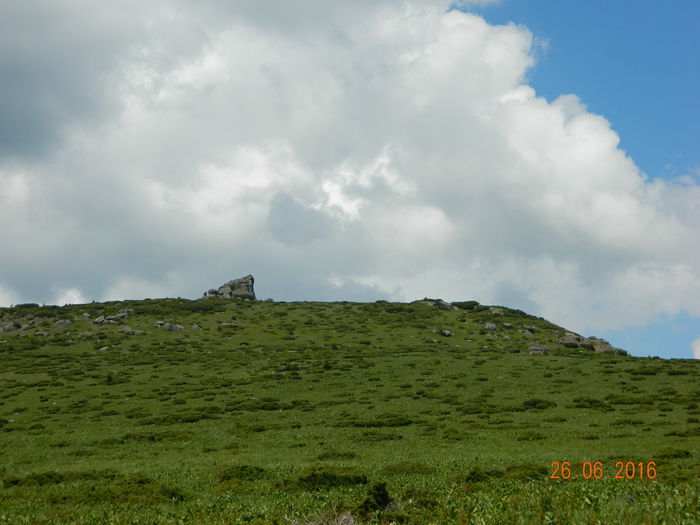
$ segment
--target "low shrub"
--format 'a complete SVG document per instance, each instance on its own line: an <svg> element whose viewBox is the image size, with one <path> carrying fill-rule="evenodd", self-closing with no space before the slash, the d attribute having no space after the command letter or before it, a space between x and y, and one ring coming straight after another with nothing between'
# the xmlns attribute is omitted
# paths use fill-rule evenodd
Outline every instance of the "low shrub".
<svg viewBox="0 0 700 525"><path fill-rule="evenodd" d="M345 487L368 484L367 476L353 471L336 469L332 470L326 469L315 469L301 474L294 481L288 481L286 485L309 491L331 490L340 487Z"/></svg>
<svg viewBox="0 0 700 525"><path fill-rule="evenodd" d="M264 468L254 465L240 464L226 467L217 473L217 480L221 483L233 480L242 481L256 481L262 479L266 476L266 472Z"/></svg>

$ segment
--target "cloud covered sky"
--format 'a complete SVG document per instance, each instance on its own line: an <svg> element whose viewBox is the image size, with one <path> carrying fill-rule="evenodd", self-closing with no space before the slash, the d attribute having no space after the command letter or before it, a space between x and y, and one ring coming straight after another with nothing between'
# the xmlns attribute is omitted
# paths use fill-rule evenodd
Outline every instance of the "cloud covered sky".
<svg viewBox="0 0 700 525"><path fill-rule="evenodd" d="M605 116L587 111L586 102L570 92L545 100L527 81L536 64L538 40L524 25L493 25L477 14L455 10L441 0L328 2L324 1L125 1L107 6L80 0L10 1L0 6L0 305L29 301L52 303L165 296L197 297L208 288L253 272L258 296L285 300L411 300L428 296L518 307L585 334L649 325L660 317L700 319L700 171L695 169L672 179L647 176L620 147L620 138ZM674 350L676 357L691 357L690 346Z"/></svg>

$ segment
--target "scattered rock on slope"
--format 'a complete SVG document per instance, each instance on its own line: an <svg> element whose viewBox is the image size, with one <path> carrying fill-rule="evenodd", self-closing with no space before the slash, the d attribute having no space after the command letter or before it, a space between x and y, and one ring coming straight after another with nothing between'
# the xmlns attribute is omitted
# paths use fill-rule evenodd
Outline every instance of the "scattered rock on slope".
<svg viewBox="0 0 700 525"><path fill-rule="evenodd" d="M620 349L613 346L606 340L594 337L585 338L577 334L571 332L567 332L560 338L559 343L569 348L584 348L598 352L611 352L628 354L625 350Z"/></svg>
<svg viewBox="0 0 700 525"><path fill-rule="evenodd" d="M254 285L254 279L252 275L248 275L244 277L230 281L217 289L211 289L203 294L205 298L217 297L226 299L237 298L255 300Z"/></svg>

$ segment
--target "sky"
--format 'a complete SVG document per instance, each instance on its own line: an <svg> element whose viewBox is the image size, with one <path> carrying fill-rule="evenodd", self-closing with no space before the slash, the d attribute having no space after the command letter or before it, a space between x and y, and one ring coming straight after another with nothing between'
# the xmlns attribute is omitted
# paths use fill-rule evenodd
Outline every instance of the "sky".
<svg viewBox="0 0 700 525"><path fill-rule="evenodd" d="M699 36L692 26L700 13L697 2L677 0L671 9L654 2L601 2L389 0L325 1L126 0L108 5L80 0L7 0L0 9L0 306L26 302L57 304L153 297L199 297L207 289L252 272L258 297L284 300L410 301L428 296L516 307L587 336L600 336L638 356L700 358L700 137L697 96Z"/></svg>

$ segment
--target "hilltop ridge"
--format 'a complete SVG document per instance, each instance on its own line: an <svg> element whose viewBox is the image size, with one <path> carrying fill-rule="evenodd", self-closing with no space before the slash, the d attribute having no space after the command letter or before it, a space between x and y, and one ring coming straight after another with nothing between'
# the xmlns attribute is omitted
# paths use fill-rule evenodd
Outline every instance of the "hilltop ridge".
<svg viewBox="0 0 700 525"><path fill-rule="evenodd" d="M170 313L174 323L180 314L187 316L196 313L216 313L232 308L240 301L255 300L252 275L227 283L218 289L209 290L202 299L194 300L180 299L132 300L57 307L27 303L8 308L0 308L0 333L16 333L17 337L49 337L51 329L60 329L62 334L69 334L78 327L84 330L77 336L88 340L93 334L86 331L91 329L102 331L112 325L119 325L115 330L127 335L143 335L151 328L161 328L165 325L175 326L155 319L153 327L141 322L156 312ZM434 337L465 337L470 334L486 343L502 347L511 347L546 354L551 350L560 351L575 349L581 351L610 352L627 356L626 350L614 347L603 339L582 336L543 319L509 307L480 305L477 301L446 302L441 299L425 298L410 303L390 302L381 300L370 303L333 302L327 303L305 301L296 303L265 301L267 305L274 304L355 305L372 311L380 315L416 312L422 308L424 312L461 312L458 316L447 316L444 324L421 331L423 336L433 342L438 342ZM135 322L140 327L135 333L132 326ZM189 329L179 324L183 331Z"/></svg>
<svg viewBox="0 0 700 525"><path fill-rule="evenodd" d="M665 523L694 523L700 467L700 398L698 361L631 357L620 351L596 351L596 344L546 320L508 307L425 299L411 303L293 302L214 299L156 299L51 307L28 304L0 309L0 438L4 458L0 470L0 514L29 522L187 522L252 524L291 523L463 523L466 515L485 523L531 523L548 511L561 523L641 523L661 509ZM580 480L552 480L552 466L567 461ZM604 479L582 479L586 463L598 465ZM633 478L614 479L621 462Z"/></svg>

